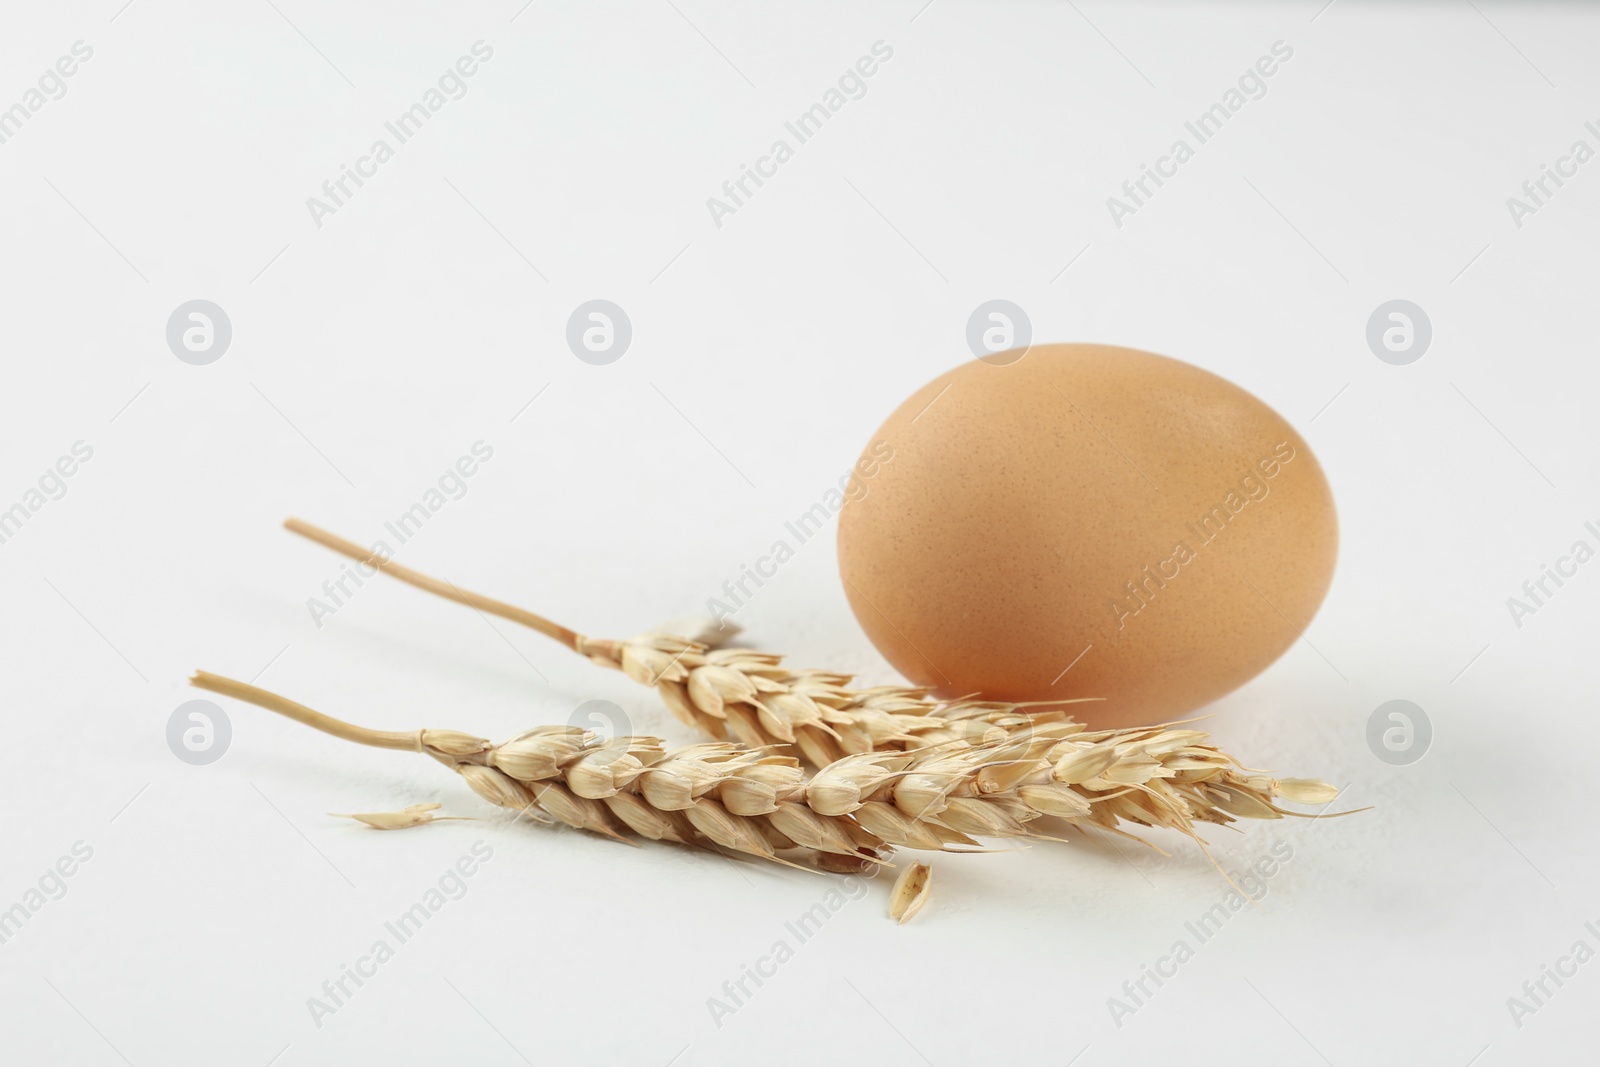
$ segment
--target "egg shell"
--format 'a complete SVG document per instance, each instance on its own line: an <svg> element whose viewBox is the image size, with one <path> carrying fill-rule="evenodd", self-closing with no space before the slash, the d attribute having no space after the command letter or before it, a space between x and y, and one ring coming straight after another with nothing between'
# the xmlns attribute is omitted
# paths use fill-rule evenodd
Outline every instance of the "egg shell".
<svg viewBox="0 0 1600 1067"><path fill-rule="evenodd" d="M1231 691L1266 668L1300 637L1323 600L1334 573L1338 538L1334 502L1322 468L1301 436L1268 405L1217 375L1181 361L1129 348L1056 343L963 364L919 389L882 424L854 468L837 530L841 576L852 610L877 648L906 677L943 695L1017 701L1105 698L1072 708L1076 717L1105 728L1177 719Z"/></svg>

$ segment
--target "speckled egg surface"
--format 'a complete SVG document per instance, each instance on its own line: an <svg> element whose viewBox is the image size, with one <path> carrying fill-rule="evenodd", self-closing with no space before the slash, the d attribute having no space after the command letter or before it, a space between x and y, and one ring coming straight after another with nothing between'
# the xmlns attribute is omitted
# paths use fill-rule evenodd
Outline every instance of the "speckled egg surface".
<svg viewBox="0 0 1600 1067"><path fill-rule="evenodd" d="M965 364L928 383L897 409L867 444L838 524L839 561L846 594L867 635L899 672L943 695L1022 701L1104 697L1071 710L1097 727L1143 724L1181 716L1233 690L1267 667L1299 637L1327 593L1337 556L1337 521L1329 485L1309 447L1281 416L1246 391L1196 366L1134 349L1060 343Z"/></svg>

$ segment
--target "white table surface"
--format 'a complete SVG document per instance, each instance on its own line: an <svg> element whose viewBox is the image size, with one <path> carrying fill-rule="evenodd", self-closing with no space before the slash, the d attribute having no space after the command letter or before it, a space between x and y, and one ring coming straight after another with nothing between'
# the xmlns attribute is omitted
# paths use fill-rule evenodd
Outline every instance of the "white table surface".
<svg viewBox="0 0 1600 1067"><path fill-rule="evenodd" d="M1519 226L1505 202L1600 120L1596 14L1572 4L959 4L531 3L341 5L103 0L8 9L0 36L0 108L19 102L78 40L94 51L0 148L1 510L81 441L94 453L0 548L6 766L0 910L25 900L62 856L93 851L0 947L3 1060L25 1064L666 1063L1579 1063L1592 1059L1600 963L1587 962L1520 1019L1507 1003L1581 941L1600 949L1593 798L1600 564L1585 566L1518 627L1506 603L1600 519L1593 320L1600 163L1586 164ZM370 542L479 440L494 454L398 557L599 634L623 635L695 611L841 474L881 419L922 382L965 359L968 314L994 297L1025 308L1037 339L1115 342L1192 360L1252 390L1300 427L1327 470L1339 504L1344 549L1330 597L1302 643L1210 712L1220 743L1262 767L1329 778L1376 811L1334 822L1254 824L1210 837L1229 871L1287 851L1263 898L1198 947L1186 926L1225 896L1224 880L1176 835L1154 835L1172 855L1085 843L935 860L935 900L906 928L885 918L886 882L871 883L803 944L786 927L839 883L670 847L633 849L574 833L512 825L426 760L349 746L231 701L227 754L198 768L173 757L164 732L194 667L234 674L375 727L453 726L499 738L599 698L620 704L637 730L690 741L650 693L537 637L386 581L368 584L319 626L307 606L340 561L278 528L293 513ZM895 677L853 624L827 537L808 545L739 613L752 643L881 683ZM1105 203L1280 40L1294 55L1120 228ZM319 227L306 203L480 40L493 57ZM894 55L720 227L705 204L881 40ZM493 857L334 1014L314 1021L308 1004L480 840ZM587 366L566 349L567 316L595 297L625 308L634 339L618 362ZM1426 309L1434 339L1420 362L1389 366L1366 346L1368 315L1397 297ZM1368 750L1366 720L1392 698L1425 708L1435 735L1423 760L1392 767ZM222 306L234 337L214 364L181 363L165 343L167 317L192 298ZM325 815L429 800L472 820L383 835ZM1134 1014L1117 1019L1107 1001L1185 938L1195 953ZM707 1003L785 939L795 951L732 1016L716 1019Z"/></svg>

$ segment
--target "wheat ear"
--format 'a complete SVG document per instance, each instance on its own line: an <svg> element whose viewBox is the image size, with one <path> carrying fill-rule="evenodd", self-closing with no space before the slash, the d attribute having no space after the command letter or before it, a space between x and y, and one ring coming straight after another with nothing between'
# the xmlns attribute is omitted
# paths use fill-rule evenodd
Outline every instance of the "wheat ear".
<svg viewBox="0 0 1600 1067"><path fill-rule="evenodd" d="M354 743L426 754L456 772L486 801L514 810L543 813L573 827L620 839L627 830L652 840L714 845L786 864L777 852L799 847L860 862L879 862L891 847L953 852L980 846L975 837L1042 837L1026 824L1046 816L1117 832L1118 821L1175 828L1195 837L1195 822L1230 823L1234 816L1275 819L1289 813L1272 803L1276 796L1302 803L1330 802L1337 793L1322 782L1245 776L1194 731L1150 730L1086 732L1078 723L1055 724L1025 737L981 745L953 742L906 752L875 752L849 756L820 770L808 783L795 758L719 741L668 751L653 737L602 738L574 726L539 726L499 744L454 730L379 731L353 725L246 683L199 670L189 681L198 688L241 699Z"/></svg>
<svg viewBox="0 0 1600 1067"><path fill-rule="evenodd" d="M754 748L793 744L813 766L823 767L847 755L879 751L904 751L955 741L993 744L1016 732L1071 721L1060 706L1098 698L1069 699L1037 705L971 700L935 701L923 687L889 686L852 690L848 674L786 668L778 655L746 649L715 649L686 637L652 634L624 640L593 639L524 609L461 588L382 557L343 538L292 517L283 524L289 530L419 588L528 627L605 666L659 691L665 704L681 722L719 739L732 739Z"/></svg>

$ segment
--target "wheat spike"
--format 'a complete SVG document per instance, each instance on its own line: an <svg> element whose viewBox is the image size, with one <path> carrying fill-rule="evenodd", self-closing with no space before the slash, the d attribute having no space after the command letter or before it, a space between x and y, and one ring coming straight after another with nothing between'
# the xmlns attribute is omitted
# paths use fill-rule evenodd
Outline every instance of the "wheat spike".
<svg viewBox="0 0 1600 1067"><path fill-rule="evenodd" d="M1052 702L1047 706L973 700L936 701L925 688L892 686L850 690L851 676L818 670L791 670L778 655L742 648L716 649L688 638L653 633L626 640L593 639L536 614L407 568L313 525L291 518L283 524L291 531L417 587L529 627L602 665L658 690L665 704L680 721L716 738L736 741L754 748L791 745L812 765L822 767L847 755L878 751L903 751L956 741L993 744L1013 733L1071 721L1061 706L1093 698Z"/></svg>
<svg viewBox="0 0 1600 1067"><path fill-rule="evenodd" d="M658 633L621 641L589 638L532 612L477 594L379 557L349 541L292 517L285 528L420 588L529 627L657 691L675 718L712 736L762 750L793 748L816 768L835 768L850 757L940 750L940 774L955 774L963 748L975 748L978 761L987 753L1026 751L1051 761L1052 774L1043 778L1012 760L1006 770L985 769L986 781L1009 780L1014 801L1028 811L1117 832L1118 822L1177 828L1195 838L1194 822L1230 822L1232 817L1277 818L1287 813L1271 801L1327 805L1339 794L1335 787L1315 779L1274 779L1248 773L1236 760L1209 744L1203 731L1178 729L1181 723L1092 733L1053 703L1047 706L976 700L934 700L925 688L884 686L852 691L847 674L785 668L779 655L746 649L714 649L702 642ZM973 820L973 825L1004 825L993 813L979 820L962 804L945 821ZM824 790L838 779L818 773Z"/></svg>
<svg viewBox="0 0 1600 1067"><path fill-rule="evenodd" d="M1304 781L1251 777L1188 731L1155 729L1087 732L1076 722L1043 726L1028 735L977 745L958 740L907 751L856 753L826 766L807 782L796 758L726 742L708 742L668 751L653 737L604 738L574 726L540 726L499 743L453 730L377 731L349 724L247 683L200 671L189 680L196 687L253 703L325 732L364 745L423 753L457 772L474 792L497 806L547 816L570 826L622 840L628 831L648 839L691 844L705 843L784 864L779 852L801 847L856 862L878 863L892 847L953 852L979 847L978 837L1042 837L1029 824L1047 816L1078 825L1114 830L1121 821L1174 828L1195 837L1195 822L1230 823L1235 817L1280 818L1274 797L1312 790Z"/></svg>

